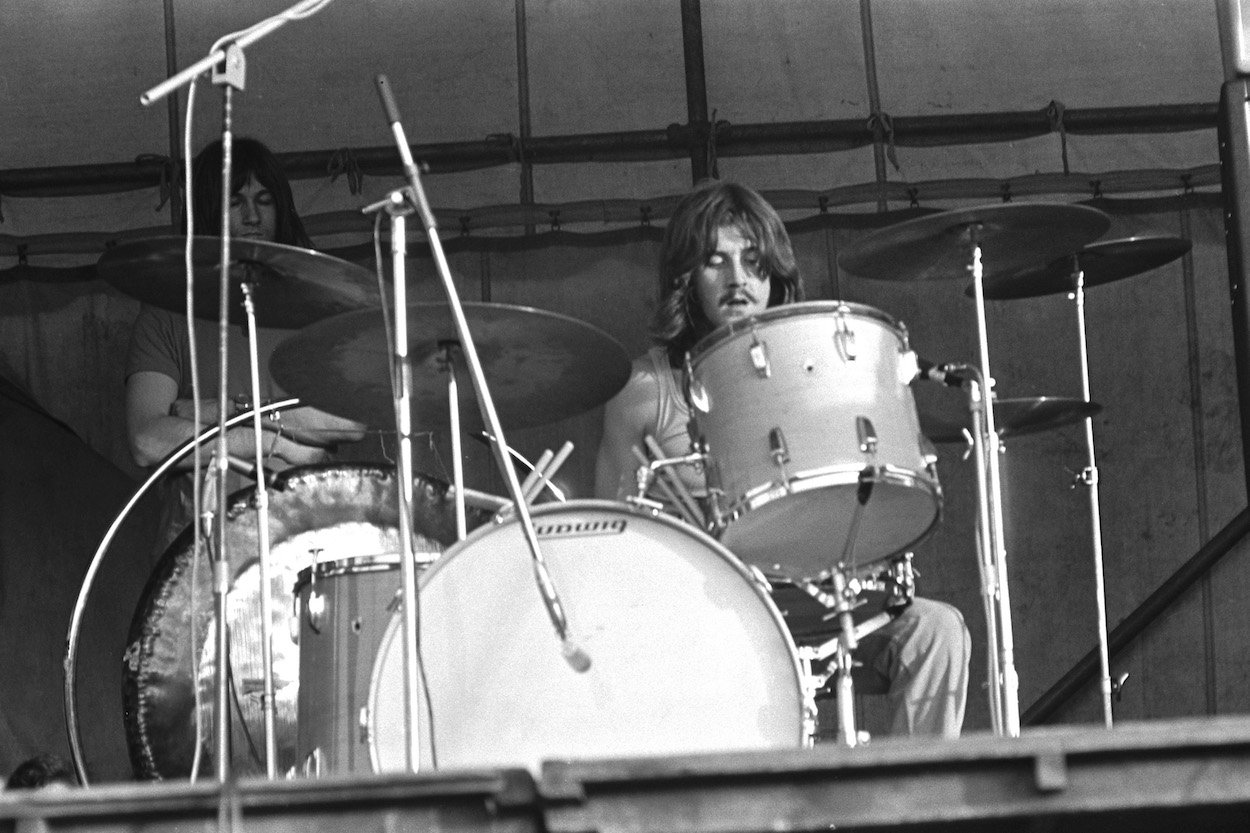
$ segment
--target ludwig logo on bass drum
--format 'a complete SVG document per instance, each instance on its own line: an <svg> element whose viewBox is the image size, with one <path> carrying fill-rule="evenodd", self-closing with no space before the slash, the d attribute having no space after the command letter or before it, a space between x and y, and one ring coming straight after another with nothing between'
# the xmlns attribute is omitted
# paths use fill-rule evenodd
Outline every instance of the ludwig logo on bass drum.
<svg viewBox="0 0 1250 833"><path fill-rule="evenodd" d="M545 523L535 522L535 533L541 538L588 536L607 534L622 534L626 529L628 520L622 519L612 520L556 521Z"/></svg>

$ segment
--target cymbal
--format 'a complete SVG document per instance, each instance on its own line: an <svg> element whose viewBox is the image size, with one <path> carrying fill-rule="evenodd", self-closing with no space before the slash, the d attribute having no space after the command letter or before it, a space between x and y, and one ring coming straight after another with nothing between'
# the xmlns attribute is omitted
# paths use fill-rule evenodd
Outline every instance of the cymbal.
<svg viewBox="0 0 1250 833"><path fill-rule="evenodd" d="M995 399L994 404L995 427L1001 440L1048 430L1077 422L1102 411L1102 406L1095 402L1065 397L1040 396L1032 397ZM921 432L935 443L965 442L964 430L972 431L971 415L965 413L962 420L944 412L941 416L921 411L920 416Z"/></svg>
<svg viewBox="0 0 1250 833"><path fill-rule="evenodd" d="M982 247L983 278L1007 274L1075 252L1104 234L1111 224L1109 216L1094 208L1070 204L1006 203L940 212L882 228L852 243L839 255L839 264L848 271L865 278L907 282L968 278L973 239Z"/></svg>
<svg viewBox="0 0 1250 833"><path fill-rule="evenodd" d="M253 298L258 327L297 329L336 314L380 305L379 294L373 273L365 268L309 249L250 239L231 239L230 322L240 324L246 321L240 284L246 277L254 283ZM169 236L125 242L107 250L97 263L98 275L121 291L146 303L178 313L185 312L186 282L184 260L185 237ZM196 236L192 240L192 278L196 318L218 320L220 238Z"/></svg>
<svg viewBox="0 0 1250 833"><path fill-rule="evenodd" d="M1152 270L1180 258L1192 248L1192 242L1182 238L1162 235L1151 235L1096 242L1086 246L1076 253L1058 258L1042 267L1028 268L1015 274L996 277L984 283L985 298L1001 300L1026 298L1074 291L1077 265L1083 271L1085 288L1112 282ZM970 285L964 294L974 295L974 287Z"/></svg>
<svg viewBox="0 0 1250 833"><path fill-rule="evenodd" d="M505 428L521 428L549 423L581 413L607 401L625 385L630 371L630 362L621 344L597 327L567 316L534 308L490 303L464 303L463 309L500 421ZM346 312L313 324L283 341L271 355L270 372L279 385L305 403L373 427L396 427L388 358L393 352L380 309ZM409 304L407 314L413 426L427 430L446 427L450 421L446 356L450 350L457 380L462 426L465 431L484 428L473 386L447 304Z"/></svg>

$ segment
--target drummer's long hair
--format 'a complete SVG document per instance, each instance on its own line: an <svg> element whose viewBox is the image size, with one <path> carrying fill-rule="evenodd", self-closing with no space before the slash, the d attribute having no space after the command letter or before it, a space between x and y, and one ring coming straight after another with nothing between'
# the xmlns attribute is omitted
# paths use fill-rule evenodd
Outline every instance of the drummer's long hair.
<svg viewBox="0 0 1250 833"><path fill-rule="evenodd" d="M254 138L236 137L232 142L231 194L240 191L250 178L273 195L275 211L275 243L311 248L312 243L296 210L289 181L279 160L267 146ZM221 231L222 142L216 139L200 151L192 162L193 190L191 203L197 235L217 235Z"/></svg>
<svg viewBox="0 0 1250 833"><path fill-rule="evenodd" d="M726 226L735 227L759 249L761 272L771 279L768 307L804 300L804 290L789 236L777 211L754 190L735 182L706 180L681 200L668 223L662 246L659 270L662 286L662 296L652 321L651 334L655 341L666 348L670 366L681 367L688 351L703 337L714 329L699 303L694 275L714 254L719 229Z"/></svg>

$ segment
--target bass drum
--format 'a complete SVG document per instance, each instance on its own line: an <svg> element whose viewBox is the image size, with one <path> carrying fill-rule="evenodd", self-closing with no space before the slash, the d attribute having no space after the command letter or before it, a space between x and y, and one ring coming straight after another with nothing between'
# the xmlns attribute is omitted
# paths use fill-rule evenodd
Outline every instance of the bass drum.
<svg viewBox="0 0 1250 833"><path fill-rule="evenodd" d="M196 747L196 707L199 703L204 754L199 771L212 771L215 631L211 554L205 551L196 565L190 527L169 546L149 580L134 615L123 665L124 722L135 775L144 779L186 778L191 773ZM392 467L333 464L293 468L278 475L269 491L274 674L279 771L286 771L296 763L297 709L300 673L293 590L298 572L314 562L398 552L396 477ZM225 532L230 585L227 603L231 654L230 678L232 772L239 775L265 774L259 567L254 487L230 496ZM421 548L435 554L455 539L454 508L445 483L419 477L414 489L414 526Z"/></svg>
<svg viewBox="0 0 1250 833"><path fill-rule="evenodd" d="M482 528L453 547L423 573L419 597L420 652L424 683L418 706L420 768L538 766L545 759L632 756L801 747L805 738L805 707L796 648L765 587L733 555L708 536L671 518L642 515L624 504L586 500L536 507L532 516L555 587L568 618L571 639L589 655L590 669L578 674L566 661L535 580L529 551L518 520ZM402 610L392 617L373 671L368 722L374 767L381 772L406 768Z"/></svg>

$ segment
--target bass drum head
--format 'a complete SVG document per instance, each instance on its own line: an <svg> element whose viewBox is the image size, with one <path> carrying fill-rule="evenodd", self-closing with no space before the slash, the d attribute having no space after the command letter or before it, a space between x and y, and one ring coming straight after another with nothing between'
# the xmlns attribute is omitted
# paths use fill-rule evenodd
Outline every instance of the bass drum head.
<svg viewBox="0 0 1250 833"><path fill-rule="evenodd" d="M205 547L197 565L190 527L174 541L159 562L135 611L123 664L124 721L132 766L141 779L188 778L195 754L197 689L204 752L199 772L212 772L215 688L215 602L211 581L212 555ZM295 762L299 668L298 631L293 628L294 586L298 572L311 565L314 550L321 561L398 552L396 478L392 467L332 464L294 468L279 474L269 491L271 588L278 769L286 772ZM232 772L239 775L265 774L260 581L254 487L234 493L229 499L225 533L230 585L227 601L231 657L230 680ZM414 523L420 547L436 553L455 539L454 509L442 482L419 478L414 489Z"/></svg>
<svg viewBox="0 0 1250 833"><path fill-rule="evenodd" d="M426 690L419 692L419 744L422 768L538 766L546 759L635 756L796 747L803 744L804 703L795 646L767 591L735 557L705 534L668 517L647 517L622 505L603 501L572 501L535 508L533 515L542 550L568 621L570 638L590 656L590 669L580 674L566 662L534 577L531 556L518 521L484 528L450 549L423 574L419 596L420 648ZM369 719L375 769L386 771L405 769L403 610L394 614L374 666Z"/></svg>

